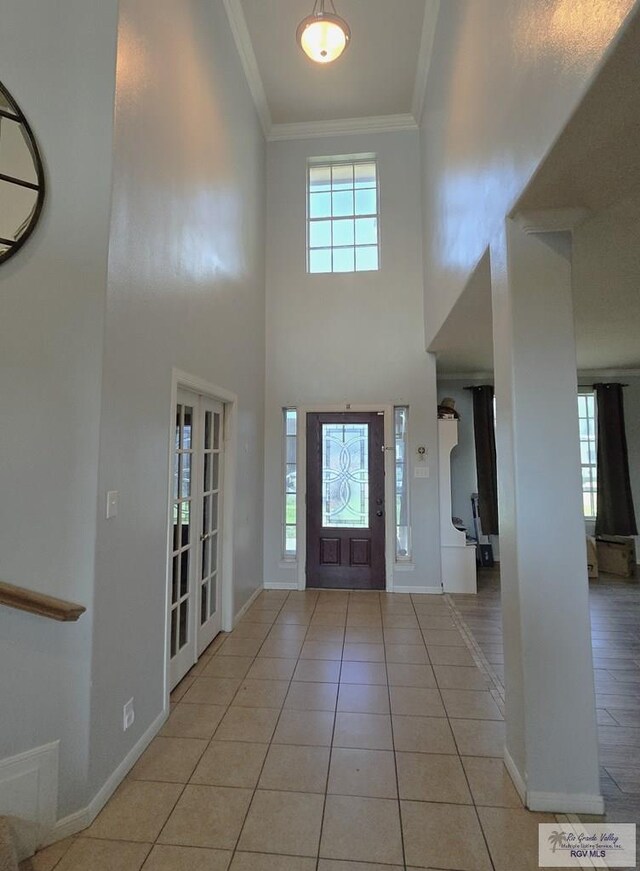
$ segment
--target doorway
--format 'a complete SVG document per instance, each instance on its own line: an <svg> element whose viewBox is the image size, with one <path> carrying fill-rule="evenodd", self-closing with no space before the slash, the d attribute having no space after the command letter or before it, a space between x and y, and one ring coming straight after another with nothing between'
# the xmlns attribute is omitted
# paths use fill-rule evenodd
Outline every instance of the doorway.
<svg viewBox="0 0 640 871"><path fill-rule="evenodd" d="M222 508L224 485L224 405L210 397L179 388L175 406L172 460L171 526L169 556L169 575L170 689L178 683L222 628L221 606Z"/></svg>
<svg viewBox="0 0 640 871"><path fill-rule="evenodd" d="M306 582L308 587L378 590L386 587L385 544L385 471L384 416L382 412L326 412L307 414L307 435Z"/></svg>

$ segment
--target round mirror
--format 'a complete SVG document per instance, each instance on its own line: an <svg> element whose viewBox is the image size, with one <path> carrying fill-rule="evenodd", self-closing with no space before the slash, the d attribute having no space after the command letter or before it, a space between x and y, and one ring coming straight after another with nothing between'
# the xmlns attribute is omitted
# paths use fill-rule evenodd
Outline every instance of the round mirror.
<svg viewBox="0 0 640 871"><path fill-rule="evenodd" d="M0 263L9 258L23 245L33 230L41 213L44 197L44 177L43 166L33 134L23 114L7 90L0 83Z"/></svg>

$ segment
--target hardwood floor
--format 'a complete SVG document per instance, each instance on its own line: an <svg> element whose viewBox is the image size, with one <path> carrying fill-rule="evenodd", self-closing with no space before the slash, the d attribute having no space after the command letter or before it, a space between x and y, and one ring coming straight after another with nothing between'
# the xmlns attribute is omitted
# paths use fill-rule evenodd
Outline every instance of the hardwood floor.
<svg viewBox="0 0 640 871"><path fill-rule="evenodd" d="M590 582L590 603L597 712L598 718L602 792L606 802L606 820L640 823L640 576L632 579L622 579L611 576L602 576L596 581ZM450 596L450 602L470 636L471 641L500 694L504 695L504 667L500 599L500 579L498 570L479 570L478 596ZM592 818L583 816L584 821Z"/></svg>

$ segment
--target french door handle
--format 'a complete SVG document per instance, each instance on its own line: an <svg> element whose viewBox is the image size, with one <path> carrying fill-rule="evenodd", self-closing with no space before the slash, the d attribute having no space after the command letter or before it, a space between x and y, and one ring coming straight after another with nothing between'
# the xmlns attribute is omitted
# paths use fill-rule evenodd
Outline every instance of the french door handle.
<svg viewBox="0 0 640 871"><path fill-rule="evenodd" d="M200 536L200 541L203 542L207 540L211 535L210 533L202 533Z"/></svg>

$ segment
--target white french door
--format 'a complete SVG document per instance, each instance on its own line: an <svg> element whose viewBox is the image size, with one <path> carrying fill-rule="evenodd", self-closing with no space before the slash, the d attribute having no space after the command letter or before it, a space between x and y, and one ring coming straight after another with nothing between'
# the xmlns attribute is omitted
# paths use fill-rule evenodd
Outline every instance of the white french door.
<svg viewBox="0 0 640 871"><path fill-rule="evenodd" d="M221 630L221 587L220 582L224 431L224 405L210 398L180 388L175 411L172 476L170 564L169 568L170 688L174 687L196 661L201 653Z"/></svg>

